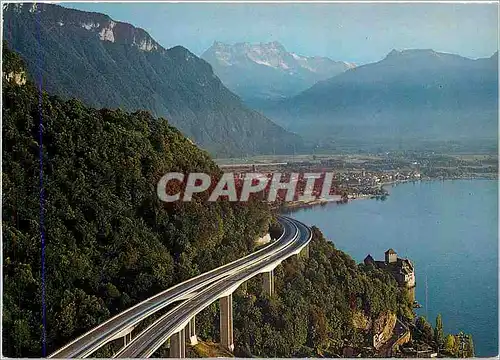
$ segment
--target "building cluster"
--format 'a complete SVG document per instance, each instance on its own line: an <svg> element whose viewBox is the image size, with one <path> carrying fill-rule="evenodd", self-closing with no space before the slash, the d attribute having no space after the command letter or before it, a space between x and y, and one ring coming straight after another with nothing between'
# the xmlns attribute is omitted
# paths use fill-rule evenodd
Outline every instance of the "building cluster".
<svg viewBox="0 0 500 360"><path fill-rule="evenodd" d="M388 183L403 181L420 180L421 176L419 172L414 171L398 172L400 171L392 172L369 172L364 170L359 172L351 172L339 173L338 180L341 184L345 184L349 186L356 187L372 187L383 184Z"/></svg>
<svg viewBox="0 0 500 360"><path fill-rule="evenodd" d="M313 163L276 163L272 164L252 164L225 166L224 168L225 172L232 172L237 183L243 181L245 177L248 173L257 173L261 174L262 180L266 180L270 181L275 173L282 173L281 181L287 182L291 173L300 174L297 183L295 201L298 196L304 190L307 179L304 174L311 173L335 173L331 189L331 194L345 195L350 197L365 196L377 196L386 195L387 191L381 187L385 184L397 183L404 181L417 181L421 179L421 174L417 169L397 170L392 169L384 170L348 169L342 169L326 168ZM314 185L312 193L314 197L320 196L323 186L323 179L317 179ZM277 198L282 198L282 190Z"/></svg>
<svg viewBox="0 0 500 360"><path fill-rule="evenodd" d="M415 274L414 267L412 263L409 259L405 258L399 258L396 252L392 248L385 251L385 261L380 261L374 260L372 256L368 255L364 260L365 265L369 265L370 264L380 269L385 270L391 273L394 277L400 286L406 287L410 289L414 288L416 284L415 279Z"/></svg>

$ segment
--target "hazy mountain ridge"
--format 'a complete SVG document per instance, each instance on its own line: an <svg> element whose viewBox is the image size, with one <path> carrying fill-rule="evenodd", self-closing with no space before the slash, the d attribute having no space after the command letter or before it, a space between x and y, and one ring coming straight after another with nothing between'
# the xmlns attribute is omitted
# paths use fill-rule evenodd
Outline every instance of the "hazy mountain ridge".
<svg viewBox="0 0 500 360"><path fill-rule="evenodd" d="M315 85L294 97L262 107L263 112L288 129L323 140L328 139L332 141L378 142L388 141L413 143L424 140L441 141L458 141L481 140L496 141L498 112L498 52L489 58L473 60L456 55L441 53L431 50L392 50L382 61L357 67Z"/></svg>
<svg viewBox="0 0 500 360"><path fill-rule="evenodd" d="M261 153L290 153L302 145L299 137L284 130L265 117L242 104L239 98L228 90L214 74L209 64L180 46L165 50L146 32L129 24L114 21L106 15L75 10L49 4L9 4L4 7L4 37L26 61L30 73L38 80L41 69L44 90L67 98L76 97L95 107L123 108L127 110L148 109L156 116L164 116L199 145L219 156L242 155Z"/></svg>
<svg viewBox="0 0 500 360"><path fill-rule="evenodd" d="M226 86L247 101L251 102L255 99L279 99L297 94L319 81L341 73L356 65L340 61L335 61L326 57L308 57L289 52L278 41L267 43L252 44L248 43L237 43L233 45L216 42L200 56L211 64L215 72Z"/></svg>

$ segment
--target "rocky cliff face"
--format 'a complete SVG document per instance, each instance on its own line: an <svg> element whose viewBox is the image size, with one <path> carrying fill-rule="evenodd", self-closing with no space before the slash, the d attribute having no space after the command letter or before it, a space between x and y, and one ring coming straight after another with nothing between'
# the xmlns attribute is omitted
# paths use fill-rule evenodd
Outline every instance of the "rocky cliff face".
<svg viewBox="0 0 500 360"><path fill-rule="evenodd" d="M382 314L376 319L374 319L373 324L373 345L376 350L380 349L393 335L393 331L395 327L396 321L397 318L395 314L388 312Z"/></svg>
<svg viewBox="0 0 500 360"><path fill-rule="evenodd" d="M6 81L11 82L12 82L18 85L22 85L26 84L26 75L24 71L20 72L16 72L12 71L7 73L4 72L3 75Z"/></svg>
<svg viewBox="0 0 500 360"><path fill-rule="evenodd" d="M62 32L86 31L103 41L124 45L128 45L133 46L143 51L149 51L160 50L161 46L144 30L133 26L127 23L113 21L110 17L104 14L74 10L45 3L35 4L7 4L4 9L8 13L16 14L29 17L37 13L40 26L58 26ZM7 28L6 39L9 40L10 31L9 27L16 25L9 21L5 24Z"/></svg>
<svg viewBox="0 0 500 360"><path fill-rule="evenodd" d="M405 332L403 337L397 334L396 328L397 318L396 314L389 312L385 312L374 318L369 318L362 312L357 311L353 315L353 324L355 328L363 331L371 335L373 339L372 346L377 351L383 348L391 340L398 340L390 346L403 344L409 341L409 332Z"/></svg>

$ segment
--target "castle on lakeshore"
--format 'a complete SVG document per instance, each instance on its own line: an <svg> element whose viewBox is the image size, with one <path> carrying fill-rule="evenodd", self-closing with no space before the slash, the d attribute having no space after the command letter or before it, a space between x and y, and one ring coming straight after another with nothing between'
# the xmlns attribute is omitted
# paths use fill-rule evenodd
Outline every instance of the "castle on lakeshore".
<svg viewBox="0 0 500 360"><path fill-rule="evenodd" d="M394 277L400 286L403 286L412 289L416 286L415 278L415 274L414 267L412 263L409 259L405 258L398 258L397 253L391 248L385 252L385 261L377 261L369 254L364 260L365 266L370 264L380 269L385 270L391 273Z"/></svg>

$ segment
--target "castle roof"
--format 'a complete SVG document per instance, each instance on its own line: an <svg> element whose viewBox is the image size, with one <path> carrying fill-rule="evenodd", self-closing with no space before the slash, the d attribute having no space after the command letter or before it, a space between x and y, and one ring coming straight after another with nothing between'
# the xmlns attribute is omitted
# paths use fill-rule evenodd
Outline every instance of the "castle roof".
<svg viewBox="0 0 500 360"><path fill-rule="evenodd" d="M387 254L396 254L396 252L391 248L389 249L384 253Z"/></svg>

